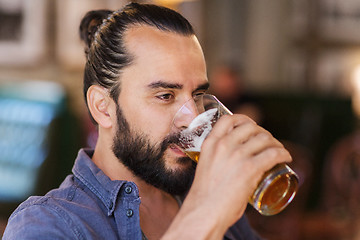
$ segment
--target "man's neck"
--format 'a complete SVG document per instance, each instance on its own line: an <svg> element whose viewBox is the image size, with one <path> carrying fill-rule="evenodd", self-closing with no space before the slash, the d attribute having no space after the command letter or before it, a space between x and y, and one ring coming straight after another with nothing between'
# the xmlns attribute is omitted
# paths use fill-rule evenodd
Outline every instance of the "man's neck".
<svg viewBox="0 0 360 240"><path fill-rule="evenodd" d="M180 208L178 202L174 197L167 193L147 184L149 186L139 186L140 190L141 203L140 208L140 222L141 228L144 233L148 239L160 239L161 237L166 231L175 217L178 212Z"/></svg>

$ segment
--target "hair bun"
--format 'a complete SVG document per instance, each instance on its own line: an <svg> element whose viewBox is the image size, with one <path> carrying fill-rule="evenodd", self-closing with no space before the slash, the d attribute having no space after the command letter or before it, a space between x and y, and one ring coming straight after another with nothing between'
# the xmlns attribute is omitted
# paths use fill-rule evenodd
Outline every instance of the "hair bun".
<svg viewBox="0 0 360 240"><path fill-rule="evenodd" d="M112 12L113 11L107 10L93 10L95 11L90 11L86 13L86 14L81 21L79 30L81 41L82 39L85 43L87 48L86 49L86 53L88 48L89 49L93 40L94 40L94 36L99 26L102 24L103 20L107 18Z"/></svg>

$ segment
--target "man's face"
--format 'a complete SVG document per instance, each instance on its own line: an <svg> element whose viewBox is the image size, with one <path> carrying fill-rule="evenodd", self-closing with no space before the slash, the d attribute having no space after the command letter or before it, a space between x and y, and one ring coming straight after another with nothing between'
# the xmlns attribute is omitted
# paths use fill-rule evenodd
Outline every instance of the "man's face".
<svg viewBox="0 0 360 240"><path fill-rule="evenodd" d="M194 163L188 158L172 143L176 134L173 130L172 121L177 111L184 103L195 95L204 93L208 88L205 63L202 51L197 39L193 36L182 36L174 33L164 32L152 27L142 26L131 28L126 32L125 43L129 52L134 58L132 64L124 69L121 76L121 90L117 107L118 127L114 133L114 144L113 149L116 156L138 176L153 185L173 194L183 193L185 189L181 189L181 185L188 187L194 173ZM177 128L186 127L186 123L184 126L176 126Z"/></svg>

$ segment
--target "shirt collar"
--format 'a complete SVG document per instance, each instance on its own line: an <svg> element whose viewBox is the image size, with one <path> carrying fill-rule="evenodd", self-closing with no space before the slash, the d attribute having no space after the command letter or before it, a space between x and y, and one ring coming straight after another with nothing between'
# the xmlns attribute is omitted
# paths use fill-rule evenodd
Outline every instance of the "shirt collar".
<svg viewBox="0 0 360 240"><path fill-rule="evenodd" d="M112 214L115 208L116 200L119 194L120 189L124 186L127 181L123 181L117 180L112 181L102 170L98 168L91 158L94 152L92 149L81 149L78 154L73 169L74 176L76 177L85 185L101 200L108 210L108 215ZM135 188L138 192L136 185L132 184Z"/></svg>

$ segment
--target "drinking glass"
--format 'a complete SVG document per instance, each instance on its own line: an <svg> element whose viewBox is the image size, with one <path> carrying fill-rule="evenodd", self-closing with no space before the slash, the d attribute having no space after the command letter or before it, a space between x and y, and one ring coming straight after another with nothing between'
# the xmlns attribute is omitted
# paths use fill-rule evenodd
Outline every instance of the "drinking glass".
<svg viewBox="0 0 360 240"><path fill-rule="evenodd" d="M210 132L213 126L222 115L228 114L232 114L214 95L207 94L196 96L185 103L177 112L172 125L181 130L178 144L182 151L190 157L193 161L198 162L200 154L201 146L206 137ZM293 199L297 191L299 182L297 174L285 163L281 163L276 165L264 174L253 194L249 197L249 202L261 215L273 215L278 213L284 209ZM180 129L183 126L188 126L184 129Z"/></svg>

